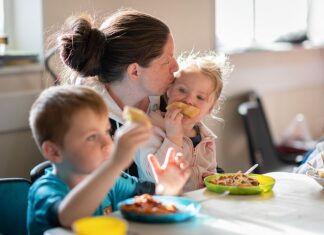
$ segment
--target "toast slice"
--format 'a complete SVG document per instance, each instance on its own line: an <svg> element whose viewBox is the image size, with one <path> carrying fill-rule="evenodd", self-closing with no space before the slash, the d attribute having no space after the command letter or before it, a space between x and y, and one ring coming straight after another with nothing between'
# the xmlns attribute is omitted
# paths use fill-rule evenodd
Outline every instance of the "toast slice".
<svg viewBox="0 0 324 235"><path fill-rule="evenodd" d="M195 107L191 105L186 104L182 102L174 102L166 107L167 110L171 109L175 109L176 108L181 109L181 113L186 116L190 118L196 117L200 112L200 109Z"/></svg>
<svg viewBox="0 0 324 235"><path fill-rule="evenodd" d="M151 128L152 126L151 120L150 119L147 115L146 113L145 113L141 110L134 107L126 106L125 105L123 112L123 118L128 121L133 122L143 123L147 125L147 126Z"/></svg>

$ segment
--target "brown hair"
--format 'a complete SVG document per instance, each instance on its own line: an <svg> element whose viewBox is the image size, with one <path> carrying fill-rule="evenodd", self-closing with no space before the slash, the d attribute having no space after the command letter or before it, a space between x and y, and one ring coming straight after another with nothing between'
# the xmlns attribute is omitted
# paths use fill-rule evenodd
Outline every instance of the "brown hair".
<svg viewBox="0 0 324 235"><path fill-rule="evenodd" d="M122 79L123 74L126 70L128 65L135 62L144 67L148 67L152 60L162 55L164 45L166 44L170 31L166 24L159 20L149 15L133 10L120 10L109 17L104 21L99 29L94 27L91 18L82 16L70 18L67 22L69 26L67 31L62 33L58 39L58 43L61 58L64 63L83 77L92 76L98 76L99 80L106 83Z"/></svg>
<svg viewBox="0 0 324 235"><path fill-rule="evenodd" d="M47 140L52 141L63 146L63 140L65 135L69 129L72 117L80 110L88 108L90 109L99 115L108 115L108 109L102 97L93 89L82 86L59 86L57 87L52 87L44 90L36 100L32 106L29 117L29 124L34 138L39 148L41 148L42 143Z"/></svg>

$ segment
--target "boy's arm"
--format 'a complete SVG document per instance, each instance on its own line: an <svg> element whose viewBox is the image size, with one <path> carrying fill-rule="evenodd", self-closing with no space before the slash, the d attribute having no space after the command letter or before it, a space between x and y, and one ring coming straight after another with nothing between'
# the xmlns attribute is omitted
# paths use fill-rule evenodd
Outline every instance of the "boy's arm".
<svg viewBox="0 0 324 235"><path fill-rule="evenodd" d="M131 125L125 125L116 133L115 140L116 146L110 160L104 162L93 172L72 189L71 191L59 206L59 218L60 222L63 226L70 227L75 220L83 217L92 215L96 208L97 208L113 186L124 168L130 165L134 157L135 152L140 145L147 141L150 135L150 130L146 125L133 124Z"/></svg>

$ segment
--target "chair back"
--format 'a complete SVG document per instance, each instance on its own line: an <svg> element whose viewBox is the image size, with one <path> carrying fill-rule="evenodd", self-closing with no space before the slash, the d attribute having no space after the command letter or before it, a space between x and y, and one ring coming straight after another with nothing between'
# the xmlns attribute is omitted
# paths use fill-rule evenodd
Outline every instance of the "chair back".
<svg viewBox="0 0 324 235"><path fill-rule="evenodd" d="M43 162L42 162L38 164L34 167L32 169L30 172L30 178L32 183L33 183L40 177L45 174L46 169L50 168L51 166L52 168L52 165L50 161L45 161Z"/></svg>
<svg viewBox="0 0 324 235"><path fill-rule="evenodd" d="M5 235L23 235L27 234L27 216L28 194L31 183L27 179L19 178L0 178L0 216L1 220L0 225L0 234Z"/></svg>
<svg viewBox="0 0 324 235"><path fill-rule="evenodd" d="M249 148L251 164L259 163L259 167L254 172L260 173L264 173L274 171L292 171L293 167L288 165L281 161L273 141L272 137L264 111L261 105L260 99L253 100L248 102L245 102L240 105L238 110L243 120L247 136Z"/></svg>

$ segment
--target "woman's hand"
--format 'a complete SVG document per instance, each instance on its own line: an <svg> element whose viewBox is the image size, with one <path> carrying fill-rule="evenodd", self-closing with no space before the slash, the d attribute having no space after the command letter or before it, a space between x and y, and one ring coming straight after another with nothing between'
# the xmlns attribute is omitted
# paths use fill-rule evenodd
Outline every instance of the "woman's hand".
<svg viewBox="0 0 324 235"><path fill-rule="evenodd" d="M166 195L178 195L181 191L184 185L187 181L190 175L190 170L181 153L176 154L174 148L169 148L164 162L161 167L158 161L154 155L148 155L148 159L153 172L154 177L157 184L156 187L156 193Z"/></svg>

